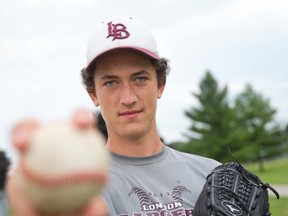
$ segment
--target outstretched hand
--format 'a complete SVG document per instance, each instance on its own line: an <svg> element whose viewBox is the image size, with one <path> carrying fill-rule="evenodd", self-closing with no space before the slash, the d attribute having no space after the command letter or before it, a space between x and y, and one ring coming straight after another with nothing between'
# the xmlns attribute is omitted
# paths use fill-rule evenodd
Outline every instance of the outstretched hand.
<svg viewBox="0 0 288 216"><path fill-rule="evenodd" d="M25 195L17 185L15 181L17 177L18 167L16 167L11 173L7 180L7 189L9 204L14 216L48 216L36 209L31 202L27 199ZM31 137L37 128L41 127L41 123L34 119L26 119L15 126L12 131L12 144L19 152L20 162L23 155L29 146L29 144ZM61 216L105 216L109 215L108 210L105 204L100 197L94 197L87 206L77 212L71 212ZM95 119L93 113L83 109L80 109L75 111L71 118L71 122L79 128L83 129L95 126Z"/></svg>

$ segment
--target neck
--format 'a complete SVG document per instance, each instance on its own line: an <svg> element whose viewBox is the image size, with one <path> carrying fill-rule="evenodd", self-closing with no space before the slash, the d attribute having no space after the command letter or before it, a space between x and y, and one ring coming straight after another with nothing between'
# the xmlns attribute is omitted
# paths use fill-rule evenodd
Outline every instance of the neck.
<svg viewBox="0 0 288 216"><path fill-rule="evenodd" d="M151 136L151 134L137 139L131 139L123 137L120 137L116 135L110 135L109 133L109 137L107 142L107 146L110 150L110 151L121 155L133 157L141 157L150 156L154 155L158 153L162 150L164 144L162 142L157 132L155 134Z"/></svg>

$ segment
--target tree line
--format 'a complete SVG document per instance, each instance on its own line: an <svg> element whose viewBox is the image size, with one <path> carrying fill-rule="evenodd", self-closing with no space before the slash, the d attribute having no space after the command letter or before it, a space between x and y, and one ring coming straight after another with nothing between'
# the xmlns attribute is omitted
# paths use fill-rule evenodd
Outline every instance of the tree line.
<svg viewBox="0 0 288 216"><path fill-rule="evenodd" d="M288 124L284 127L279 124L275 119L276 109L271 107L269 99L265 98L261 93L256 92L250 84L246 85L243 91L230 101L228 97L228 89L226 85L221 89L210 71L207 71L200 82L199 89L199 93L191 94L198 100L199 104L197 107L192 107L183 114L192 122L185 135L188 141L181 141L173 143L170 146L181 151L197 154L213 158L221 162L233 161L231 154L226 149L229 148L238 161L243 162L259 162L260 168L263 168L263 160L280 156L287 153L288 149Z"/></svg>

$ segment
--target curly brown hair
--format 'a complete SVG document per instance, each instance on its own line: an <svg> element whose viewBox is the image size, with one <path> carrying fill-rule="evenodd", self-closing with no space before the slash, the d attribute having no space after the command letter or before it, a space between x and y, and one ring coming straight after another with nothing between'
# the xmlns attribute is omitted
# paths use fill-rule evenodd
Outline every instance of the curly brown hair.
<svg viewBox="0 0 288 216"><path fill-rule="evenodd" d="M168 62L169 62L166 58L162 58L158 60L154 59L151 58L151 62L157 73L158 87L164 86L166 82L166 78L169 73L170 69ZM81 70L81 74L82 82L83 85L87 91L87 92L91 93L95 92L95 88L93 79L95 70L96 68L96 63L95 63L88 68L89 69L84 68Z"/></svg>

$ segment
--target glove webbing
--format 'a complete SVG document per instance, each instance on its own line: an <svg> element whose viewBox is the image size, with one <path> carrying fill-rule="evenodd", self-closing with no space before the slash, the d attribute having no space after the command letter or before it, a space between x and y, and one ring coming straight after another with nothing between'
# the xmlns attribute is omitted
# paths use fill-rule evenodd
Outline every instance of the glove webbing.
<svg viewBox="0 0 288 216"><path fill-rule="evenodd" d="M248 213L251 214L251 210L255 207L256 202L255 198L260 195L258 194L259 190L254 190L253 193L252 192L253 189L252 184L251 184L247 182L245 184L241 183L239 184L240 181L243 181L243 179L239 178L239 176L235 170L231 169L231 170L223 172L222 170L218 171L217 171L216 175L212 175L211 182L211 189L212 191L214 187L215 189L215 193L218 197L219 201L230 201L240 206ZM213 182L217 181L217 184ZM250 203L250 205L249 207L248 205ZM250 200L252 201L251 204ZM234 198L234 202L233 201Z"/></svg>

